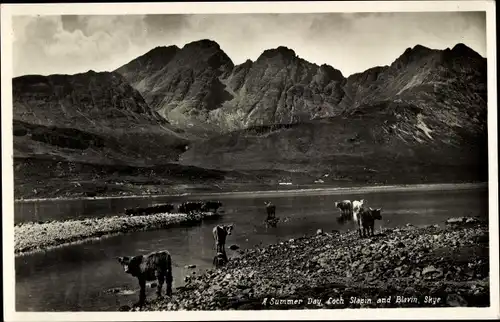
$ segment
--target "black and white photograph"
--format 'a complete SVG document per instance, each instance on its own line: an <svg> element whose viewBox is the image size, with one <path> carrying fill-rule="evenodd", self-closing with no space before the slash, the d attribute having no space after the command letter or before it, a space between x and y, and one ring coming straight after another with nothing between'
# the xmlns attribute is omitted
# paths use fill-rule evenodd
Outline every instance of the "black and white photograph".
<svg viewBox="0 0 500 322"><path fill-rule="evenodd" d="M403 1L337 2L297 2L108 4L2 5L2 182L4 269L4 320L120 320L124 318L167 319L237 319L321 317L329 319L364 317L391 318L405 311L409 316L456 317L470 309L473 317L498 317L498 213L496 56L494 1L438 1L407 4Z"/></svg>

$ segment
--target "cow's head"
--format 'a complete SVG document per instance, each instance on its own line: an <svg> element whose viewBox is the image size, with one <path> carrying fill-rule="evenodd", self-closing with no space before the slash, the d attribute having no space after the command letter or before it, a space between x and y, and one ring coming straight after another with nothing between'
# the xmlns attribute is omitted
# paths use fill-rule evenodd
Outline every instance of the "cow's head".
<svg viewBox="0 0 500 322"><path fill-rule="evenodd" d="M383 219L382 218L381 213L381 208L374 209L370 208L370 211L374 219L379 220Z"/></svg>
<svg viewBox="0 0 500 322"><path fill-rule="evenodd" d="M126 273L133 275L131 276L135 276L139 273L140 269L140 265L143 259L143 255L137 255L139 256L134 256L130 257L130 256L119 257L117 258Z"/></svg>
<svg viewBox="0 0 500 322"><path fill-rule="evenodd" d="M340 202L335 202L335 207L338 207L339 203Z"/></svg>
<svg viewBox="0 0 500 322"><path fill-rule="evenodd" d="M233 224L228 224L230 225L225 225L224 228L225 232L226 230L227 235L231 235L231 233L233 229Z"/></svg>
<svg viewBox="0 0 500 322"><path fill-rule="evenodd" d="M268 206L272 203L268 201L264 201L264 203L267 207Z"/></svg>
<svg viewBox="0 0 500 322"><path fill-rule="evenodd" d="M119 262L122 266L125 272L126 273L130 273L130 257L126 256L122 257L119 257L117 258Z"/></svg>

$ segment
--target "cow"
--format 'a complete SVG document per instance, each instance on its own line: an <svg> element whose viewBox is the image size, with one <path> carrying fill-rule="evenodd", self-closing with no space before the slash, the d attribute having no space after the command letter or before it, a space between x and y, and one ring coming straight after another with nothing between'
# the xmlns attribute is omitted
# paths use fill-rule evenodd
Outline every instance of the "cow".
<svg viewBox="0 0 500 322"><path fill-rule="evenodd" d="M360 211L361 207L362 209L365 204L367 202L363 199L359 200L354 200L352 203L352 216L354 221L357 222L358 220L358 215Z"/></svg>
<svg viewBox="0 0 500 322"><path fill-rule="evenodd" d="M233 228L233 224L228 224L230 225L218 225L213 228L213 234L215 242L216 250L217 254L222 253L224 256L225 261L227 262L227 256L225 250L225 242L228 235L231 235Z"/></svg>
<svg viewBox="0 0 500 322"><path fill-rule="evenodd" d="M218 268L226 264L228 260L227 259L227 255L224 253L220 252L219 251L215 257L214 257L213 261L213 265L217 268Z"/></svg>
<svg viewBox="0 0 500 322"><path fill-rule="evenodd" d="M156 205L147 209L149 210L148 214L159 213L171 213L174 209L174 205L170 204L165 204L161 205Z"/></svg>
<svg viewBox="0 0 500 322"><path fill-rule="evenodd" d="M275 218L276 214L276 206L270 202L269 201L265 201L264 203L266 207L267 215L267 219L265 220L271 220Z"/></svg>
<svg viewBox="0 0 500 322"><path fill-rule="evenodd" d="M274 217L270 219L266 219L265 221L266 227L271 227L276 228L277 226L278 221L279 223L279 219Z"/></svg>
<svg viewBox="0 0 500 322"><path fill-rule="evenodd" d="M166 282L166 293L170 298L172 295L172 285L173 281L172 268L172 261L170 253L165 250L142 255L118 257L119 263L123 266L125 273L129 274L138 279L140 288L139 302L136 304L141 307L145 304L146 296L146 281L152 281L157 280L157 289L156 293L159 298L161 298L161 291L163 283Z"/></svg>
<svg viewBox="0 0 500 322"><path fill-rule="evenodd" d="M208 201L204 203L203 203L202 207L202 211L206 211L207 212L211 210L213 210L213 212L217 212L217 211L222 205L222 203L218 201Z"/></svg>
<svg viewBox="0 0 500 322"><path fill-rule="evenodd" d="M382 220L381 212L381 208L373 209L371 207L368 209L361 208L358 217L358 226L359 230L360 238L363 237L374 236L374 224L375 220Z"/></svg>
<svg viewBox="0 0 500 322"><path fill-rule="evenodd" d="M125 209L125 214L129 216L140 215L148 215L158 213L169 213L173 211L175 207L171 204L165 204L163 205L156 205L148 207L138 207L130 209Z"/></svg>
<svg viewBox="0 0 500 322"><path fill-rule="evenodd" d="M344 200L336 202L335 203L335 207L339 209L340 211L340 216L343 221L348 219L352 218L353 210L352 204L350 200Z"/></svg>
<svg viewBox="0 0 500 322"><path fill-rule="evenodd" d="M127 216L131 216L134 215L135 211L135 209L127 209L126 207L125 212L125 213Z"/></svg>
<svg viewBox="0 0 500 322"><path fill-rule="evenodd" d="M137 208L125 209L125 214L129 216L141 215L144 211L144 208L136 207Z"/></svg>
<svg viewBox="0 0 500 322"><path fill-rule="evenodd" d="M179 213L184 213L188 214L196 212L200 212L202 209L203 203L201 202L185 202L181 204L180 204L178 208Z"/></svg>

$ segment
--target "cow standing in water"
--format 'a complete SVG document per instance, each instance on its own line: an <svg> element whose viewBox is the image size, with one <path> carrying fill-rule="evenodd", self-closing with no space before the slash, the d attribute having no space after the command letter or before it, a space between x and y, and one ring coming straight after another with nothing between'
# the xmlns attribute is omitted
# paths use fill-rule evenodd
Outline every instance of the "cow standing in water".
<svg viewBox="0 0 500 322"><path fill-rule="evenodd" d="M339 221L342 223L352 218L353 212L353 208L352 204L350 200L342 200L344 201L335 202L335 207L339 209L340 211L340 216Z"/></svg>
<svg viewBox="0 0 500 322"><path fill-rule="evenodd" d="M225 242L228 235L231 235L233 229L233 225L232 224L228 225L219 225L213 228L213 234L215 242L216 250L217 254L215 258L214 259L214 264L217 258L217 263L220 263L222 258L224 262L227 262L228 260L225 250Z"/></svg>
<svg viewBox="0 0 500 322"><path fill-rule="evenodd" d="M374 224L375 220L382 220L381 212L381 208L375 209L370 208L366 210L362 208L359 213L358 220L358 226L360 238L374 236Z"/></svg>
<svg viewBox="0 0 500 322"><path fill-rule="evenodd" d="M266 220L266 224L270 226L276 227L277 221L278 221L276 217L276 206L270 202L269 201L265 201L264 203L266 207L267 216Z"/></svg>
<svg viewBox="0 0 500 322"><path fill-rule="evenodd" d="M125 273L132 275L138 279L140 287L139 301L137 305L142 307L145 303L146 297L146 281L150 281L157 280L157 295L160 299L162 286L166 281L166 292L167 296L172 296L172 285L173 281L172 268L172 261L170 253L165 250L142 255L118 257L119 262L123 267Z"/></svg>
<svg viewBox="0 0 500 322"><path fill-rule="evenodd" d="M366 202L364 199L360 199L362 200L355 200L352 202L352 206L353 210L352 211L352 215L354 222L358 222L358 216L362 208L365 206Z"/></svg>

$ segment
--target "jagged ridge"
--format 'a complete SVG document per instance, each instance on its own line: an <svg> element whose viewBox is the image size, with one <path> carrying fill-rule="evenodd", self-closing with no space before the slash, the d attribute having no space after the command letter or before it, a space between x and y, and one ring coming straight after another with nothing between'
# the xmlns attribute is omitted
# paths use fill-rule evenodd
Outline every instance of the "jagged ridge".
<svg viewBox="0 0 500 322"><path fill-rule="evenodd" d="M185 128L194 127L206 127L210 123L210 129L225 132L261 125L301 122L314 119L352 113L370 106L390 102L422 108L420 119L433 118L446 126L437 125L440 137L454 127L470 128L474 132L485 131L486 93L486 60L463 44L457 44L453 49L435 50L419 45L408 49L389 66L374 67L362 73L355 74L345 78L341 72L328 65L318 66L298 57L292 49L282 46L264 51L255 62L248 60L243 64L235 66L215 41L202 40L188 44L174 53L173 57L158 63L157 72L147 75L141 74L141 84L147 83L153 86L139 89L153 109L157 110L167 119ZM116 70L137 84L137 76L128 65L138 65L142 57ZM454 102L450 97L459 97ZM192 52L198 50L195 58Z"/></svg>

